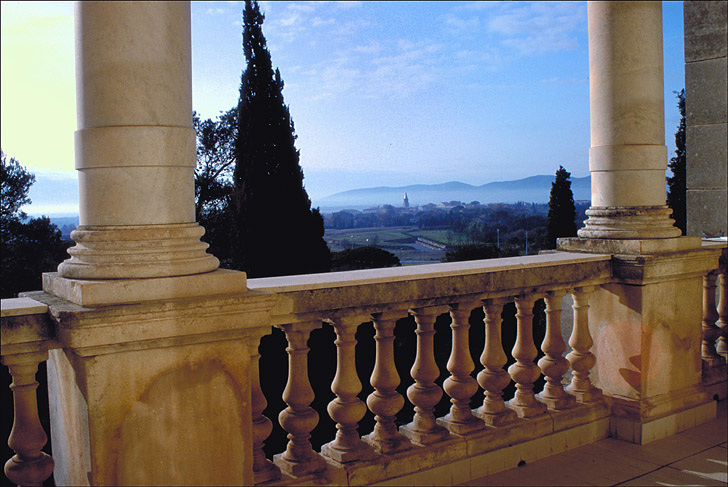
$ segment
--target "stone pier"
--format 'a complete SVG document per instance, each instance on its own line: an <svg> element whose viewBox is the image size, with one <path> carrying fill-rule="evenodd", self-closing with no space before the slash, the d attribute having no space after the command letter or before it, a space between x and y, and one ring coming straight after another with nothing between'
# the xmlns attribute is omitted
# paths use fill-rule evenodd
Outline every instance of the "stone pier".
<svg viewBox="0 0 728 487"><path fill-rule="evenodd" d="M600 362L594 370L595 384L614 400L611 435L630 441L644 443L679 431L696 418L709 414L716 407L701 387L701 360L699 351L701 311L694 304L702 295L702 278L715 264L715 256L701 252L700 238L682 236L671 217L671 209L665 205L665 177L667 153L664 141L664 112L662 15L661 2L588 2L591 129L590 167L592 179L592 202L585 225L578 233L580 238L559 239L559 250L613 254L613 281L596 291L589 303L595 318L591 323L595 354L613 357L609 362Z"/></svg>

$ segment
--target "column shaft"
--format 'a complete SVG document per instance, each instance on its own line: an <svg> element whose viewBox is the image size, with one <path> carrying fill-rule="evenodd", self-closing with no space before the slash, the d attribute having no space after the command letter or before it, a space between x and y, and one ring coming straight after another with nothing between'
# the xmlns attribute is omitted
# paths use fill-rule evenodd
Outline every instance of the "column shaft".
<svg viewBox="0 0 728 487"><path fill-rule="evenodd" d="M592 181L592 207L586 212L589 217L585 228L579 231L580 237L629 239L678 237L680 233L669 217L671 210L665 206L665 176L667 152L664 140L664 111L662 15L660 2L589 2L588 7L591 131L590 166Z"/></svg>
<svg viewBox="0 0 728 487"><path fill-rule="evenodd" d="M204 251L208 245L199 241L205 230L195 223L194 198L195 134L192 128L190 10L188 2L79 2L76 6L76 59L77 97L76 168L79 172L79 228L71 234L77 245L68 251L72 257L59 266L60 275L67 278L102 279L165 277L203 273L217 269L218 260Z"/></svg>

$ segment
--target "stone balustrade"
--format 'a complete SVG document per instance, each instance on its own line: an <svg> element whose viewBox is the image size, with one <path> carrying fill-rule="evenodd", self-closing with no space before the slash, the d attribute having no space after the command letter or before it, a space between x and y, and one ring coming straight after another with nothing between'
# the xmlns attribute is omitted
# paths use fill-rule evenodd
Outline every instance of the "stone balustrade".
<svg viewBox="0 0 728 487"><path fill-rule="evenodd" d="M588 443L610 435L611 400L591 374L597 364L609 363L611 356L594 354L590 323L590 299L614 279L613 256L559 252L535 256L422 266L247 280L250 298L273 303L267 318L270 326L261 326L261 318L246 332L250 398L251 443L249 465L256 483L279 485L308 481L350 485L374 484L399 476L414 482L429 469L447 469L452 483L469 480ZM53 470L53 459L41 451L46 439L37 417L34 371L52 349L60 348L58 310L50 313L42 293L28 293L40 301L28 299L2 300L2 360L12 373L15 402L15 421L9 444L17 453L6 465L7 478L21 485L39 485ZM724 248L722 267L705 274L702 324L704 376L721 388L717 375L722 368L725 389L726 279ZM260 381L275 371L260 371L257 345L273 326L284 333L288 363L283 409L266 417L264 411L273 398L264 396ZM330 389L334 396L325 409L311 407L319 391L314 390L307 366L318 360L308 352L311 332L329 325L335 334L336 371ZM413 318L410 331L416 336L416 348L407 378L396 362L395 325L408 315ZM511 351L503 348L502 312L508 302L516 307L515 343ZM312 445L311 434L325 414L337 427L320 451ZM284 450L267 457L263 446L277 423L286 431L288 440ZM543 298L546 307L542 342L533 336L534 303ZM359 357L357 349L361 327L373 330L374 356ZM562 299L569 293L573 300L573 329L565 338L562 328ZM469 340L472 326L482 327L484 342L476 355ZM436 361L435 347L444 339L450 348L448 362ZM356 366L359 359L370 360L372 375L364 378ZM435 331L437 320L450 319L449 337ZM372 432L359 430L366 415L375 417ZM449 399L449 410L439 417L435 411L442 398ZM411 421L402 425L397 416L404 409L412 409ZM248 309L231 307L230 313L243 322ZM67 465L74 462L62 448L56 458ZM482 307L484 322L474 322L470 313ZM514 397L504 401L504 390L515 385ZM538 394L533 386L543 375L544 387ZM114 346L122 346L124 338L119 335ZM404 378L411 385L405 390L400 386ZM483 367L474 375L476 360ZM214 333L224 333L219 323ZM183 346L171 340L169 347Z"/></svg>
<svg viewBox="0 0 728 487"><path fill-rule="evenodd" d="M272 324L285 332L289 357L288 378L283 398L287 406L278 417L289 438L285 453L274 455L274 463L282 472L283 478L312 476L352 484L367 484L417 472L423 464L434 467L489 453L503 446L552 435L560 430L597 423L590 435L607 436L609 407L588 376L597 359L592 355L588 319L588 297L597 287L611 279L611 256L568 253L556 253L536 256L424 266L248 280L250 289L277 294L278 300L271 313ZM313 329L328 323L335 329L337 353L336 373L330 389L336 396L326 409L336 425L336 436L316 453L308 439L319 418L310 406L315 396L307 374L306 339ZM395 362L395 324L410 315L414 318L411 331L416 335L416 352L409 371L412 382L403 395L398 389L402 378ZM360 325L374 328L373 372L368 380L373 392L361 399L362 379L355 368L356 330ZM475 380L469 333L471 312L477 308L484 310L485 339L479 359L483 367ZM537 366L538 346L533 337L534 302L544 297L547 304L547 337L542 348L545 355ZM451 351L447 363L435 362L435 321L449 314ZM514 349L504 351L501 339L501 314L506 303L515 301L517 328ZM560 323L561 301L568 292L575 297L574 325L569 342L573 351L564 359L565 344ZM357 428L368 408L374 419L373 431L362 436ZM412 421L398 426L398 418L408 399L413 409ZM450 399L449 412L438 419L433 411L443 396ZM543 373L549 386L536 395L533 385ZM256 481L271 480L270 464L256 474ZM506 403L502 392L513 381L516 395ZM562 383L570 363L574 372L566 389ZM516 361L505 371L508 351ZM254 423L267 424L267 419L253 418ZM262 444L256 443L257 455L261 456ZM442 381L437 380L445 370L449 375ZM483 405L472 410L473 400Z"/></svg>
<svg viewBox="0 0 728 487"><path fill-rule="evenodd" d="M702 381L709 393L714 397L724 398L728 397L728 387L726 387L726 380L728 353L728 279L727 265L728 261L728 249L723 248L718 267L703 276L703 290L701 336ZM708 240L703 242L704 247L713 246L718 243Z"/></svg>

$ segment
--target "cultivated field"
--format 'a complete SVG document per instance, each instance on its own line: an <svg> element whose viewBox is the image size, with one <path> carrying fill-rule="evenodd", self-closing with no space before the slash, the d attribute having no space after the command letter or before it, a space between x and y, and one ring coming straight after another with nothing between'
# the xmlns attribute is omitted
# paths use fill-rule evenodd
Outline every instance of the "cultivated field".
<svg viewBox="0 0 728 487"><path fill-rule="evenodd" d="M440 262L445 254L445 250L435 250L417 241L418 237L446 246L456 245L466 243L462 237L449 230L442 230L420 229L415 226L396 227L357 228L347 229L325 229L325 239L331 251L334 252L352 248L371 245L391 252L399 257L403 265Z"/></svg>

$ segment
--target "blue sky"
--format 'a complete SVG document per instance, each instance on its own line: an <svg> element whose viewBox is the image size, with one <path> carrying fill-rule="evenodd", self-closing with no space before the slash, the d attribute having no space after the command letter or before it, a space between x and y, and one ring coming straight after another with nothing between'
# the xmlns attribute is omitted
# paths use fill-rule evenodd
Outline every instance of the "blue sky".
<svg viewBox="0 0 728 487"><path fill-rule="evenodd" d="M274 65L280 68L285 84L284 95L295 123L307 191L313 199L353 188L461 181L474 184L554 173L561 163L576 176L588 176L589 117L586 3L418 2L260 2L267 17L263 27ZM72 5L60 2L2 2L2 148L42 176L53 170L58 178L73 174L73 132L75 128L75 104ZM192 2L193 106L206 119L235 106L244 59L241 47L241 2ZM666 142L670 156L674 150L674 133L680 118L672 92L684 87L682 2L663 3L665 63Z"/></svg>

